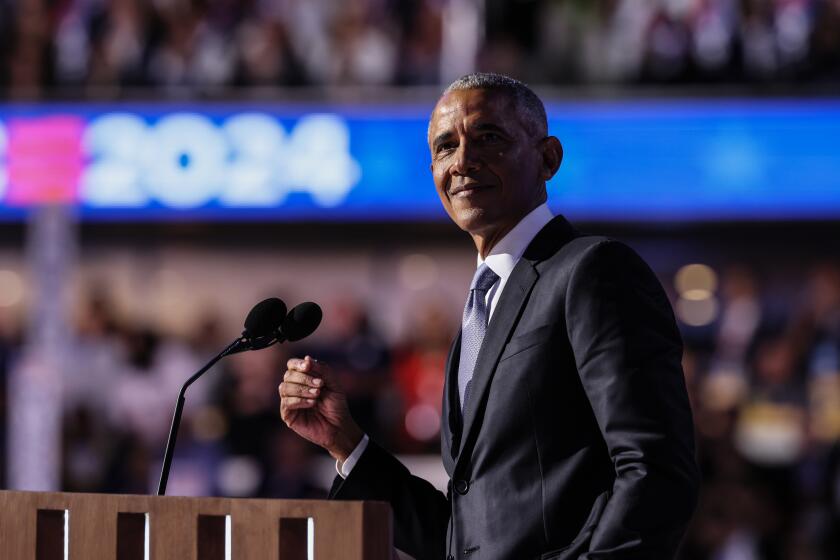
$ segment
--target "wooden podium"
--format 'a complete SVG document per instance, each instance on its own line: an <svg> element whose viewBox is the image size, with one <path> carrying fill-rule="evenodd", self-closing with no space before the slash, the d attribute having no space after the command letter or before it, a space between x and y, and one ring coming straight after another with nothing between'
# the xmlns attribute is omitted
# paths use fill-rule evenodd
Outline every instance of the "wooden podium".
<svg viewBox="0 0 840 560"><path fill-rule="evenodd" d="M0 491L0 558L12 560L64 560L66 550L71 560L223 560L228 552L234 560L304 560L308 558L308 544L311 538L315 560L384 560L392 558L392 532L390 507L386 503L301 500L163 497L153 496Z"/></svg>

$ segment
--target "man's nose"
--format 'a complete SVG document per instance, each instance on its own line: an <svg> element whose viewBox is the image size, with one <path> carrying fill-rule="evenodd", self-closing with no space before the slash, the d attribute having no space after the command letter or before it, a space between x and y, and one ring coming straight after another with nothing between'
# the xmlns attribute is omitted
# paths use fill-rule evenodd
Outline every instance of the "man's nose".
<svg viewBox="0 0 840 560"><path fill-rule="evenodd" d="M481 165L481 161L477 152L468 141L462 141L459 145L456 152L452 166L450 170L452 175L463 176L468 174L473 171L477 170Z"/></svg>

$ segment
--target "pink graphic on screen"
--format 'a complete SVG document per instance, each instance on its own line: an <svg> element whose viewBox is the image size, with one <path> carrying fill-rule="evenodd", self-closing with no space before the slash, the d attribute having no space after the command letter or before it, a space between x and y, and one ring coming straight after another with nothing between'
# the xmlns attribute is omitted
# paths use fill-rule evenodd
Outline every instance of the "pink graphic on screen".
<svg viewBox="0 0 840 560"><path fill-rule="evenodd" d="M84 120L78 117L58 115L46 117L13 119L8 122L8 143L7 150L8 172L8 190L4 201L11 206L27 206L40 204L61 203L75 204L78 199L78 184L84 165L81 140L85 125Z"/></svg>

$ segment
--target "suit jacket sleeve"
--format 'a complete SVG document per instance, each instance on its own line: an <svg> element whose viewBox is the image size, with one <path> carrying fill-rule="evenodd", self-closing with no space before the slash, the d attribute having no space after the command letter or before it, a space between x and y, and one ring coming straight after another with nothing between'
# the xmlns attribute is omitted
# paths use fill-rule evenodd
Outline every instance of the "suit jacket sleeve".
<svg viewBox="0 0 840 560"><path fill-rule="evenodd" d="M573 270L566 296L566 323L580 378L613 462L616 476L609 499L583 559L672 558L696 504L699 476L694 454L694 430L681 364L682 344L670 305L660 284L648 266L627 246L608 240L592 246Z"/></svg>
<svg viewBox="0 0 840 560"><path fill-rule="evenodd" d="M404 465L370 439L368 446L346 479L336 476L328 498L342 500L374 500L388 502L392 507L394 518L394 537L395 547L410 554L418 560L439 560L445 556L445 542L450 510L448 498L423 479L412 475Z"/></svg>

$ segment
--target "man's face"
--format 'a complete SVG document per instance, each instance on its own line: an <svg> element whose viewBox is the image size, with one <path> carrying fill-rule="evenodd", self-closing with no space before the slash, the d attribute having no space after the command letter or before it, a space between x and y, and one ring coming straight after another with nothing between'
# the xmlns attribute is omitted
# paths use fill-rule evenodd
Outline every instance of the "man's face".
<svg viewBox="0 0 840 560"><path fill-rule="evenodd" d="M549 172L546 166L543 139L535 137L522 121L510 96L497 92L474 89L451 92L440 99L432 115L429 132L429 142L432 159L431 168L438 193L448 215L462 229L474 235L496 238L510 230L525 214L545 200L544 181L556 172L556 166Z"/></svg>

